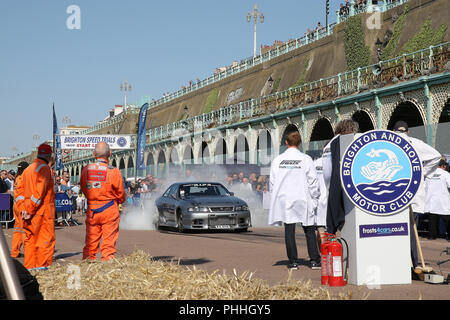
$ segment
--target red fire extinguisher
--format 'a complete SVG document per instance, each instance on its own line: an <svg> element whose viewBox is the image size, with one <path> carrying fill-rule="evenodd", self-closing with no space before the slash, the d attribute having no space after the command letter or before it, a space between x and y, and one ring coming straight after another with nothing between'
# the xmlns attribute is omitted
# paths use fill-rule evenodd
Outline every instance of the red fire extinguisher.
<svg viewBox="0 0 450 320"><path fill-rule="evenodd" d="M330 266L328 260L328 249L330 244L330 240L334 238L335 236L334 234L324 233L321 237L322 242L321 247L321 284L323 285L327 285L328 283L328 276L330 272Z"/></svg>
<svg viewBox="0 0 450 320"><path fill-rule="evenodd" d="M329 270L328 261L328 247L330 243L331 242L327 241L321 244L321 284L323 285L327 285L328 283L328 274Z"/></svg>
<svg viewBox="0 0 450 320"><path fill-rule="evenodd" d="M342 286L346 285L346 281L344 280L343 259L343 248L341 243L335 239L331 239L329 244L327 247L328 250L327 263L329 265L328 282L329 286L333 287L336 286Z"/></svg>

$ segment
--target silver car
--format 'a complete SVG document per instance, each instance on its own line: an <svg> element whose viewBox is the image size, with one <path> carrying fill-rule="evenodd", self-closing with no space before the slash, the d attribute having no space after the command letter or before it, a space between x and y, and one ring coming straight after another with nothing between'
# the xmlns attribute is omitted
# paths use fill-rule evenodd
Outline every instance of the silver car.
<svg viewBox="0 0 450 320"><path fill-rule="evenodd" d="M157 227L171 227L175 228L180 232L187 230L205 230L209 229L218 230L232 230L246 232L251 225L251 216L248 206L246 202L236 197L220 183L206 182L189 182L187 183L173 183L155 203L158 211Z"/></svg>

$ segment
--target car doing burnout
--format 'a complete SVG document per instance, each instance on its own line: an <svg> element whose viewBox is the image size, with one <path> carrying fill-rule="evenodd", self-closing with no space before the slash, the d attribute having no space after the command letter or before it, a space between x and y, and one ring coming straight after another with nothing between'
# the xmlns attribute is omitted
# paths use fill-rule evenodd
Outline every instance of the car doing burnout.
<svg viewBox="0 0 450 320"><path fill-rule="evenodd" d="M194 230L203 230L207 229L222 230L247 231L248 227L251 227L251 218L249 209L246 202L236 197L220 183L200 182L193 183L176 183L171 185L155 202L158 212L157 227L176 227L181 233L187 229Z"/></svg>

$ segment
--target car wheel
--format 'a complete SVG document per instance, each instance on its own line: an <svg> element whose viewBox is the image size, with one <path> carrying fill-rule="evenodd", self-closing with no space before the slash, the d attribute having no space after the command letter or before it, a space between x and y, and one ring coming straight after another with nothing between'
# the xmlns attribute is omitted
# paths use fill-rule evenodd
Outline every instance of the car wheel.
<svg viewBox="0 0 450 320"><path fill-rule="evenodd" d="M181 233L185 232L184 225L183 227L182 220L182 213L181 211L177 211L177 231Z"/></svg>

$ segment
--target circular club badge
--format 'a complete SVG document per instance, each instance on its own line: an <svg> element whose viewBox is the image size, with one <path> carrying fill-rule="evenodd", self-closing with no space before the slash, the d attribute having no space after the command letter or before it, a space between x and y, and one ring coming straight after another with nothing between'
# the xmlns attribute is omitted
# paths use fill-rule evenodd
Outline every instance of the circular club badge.
<svg viewBox="0 0 450 320"><path fill-rule="evenodd" d="M127 143L127 140L123 137L119 137L117 141L117 145L120 147L124 147Z"/></svg>
<svg viewBox="0 0 450 320"><path fill-rule="evenodd" d="M367 213L379 216L386 216L395 214L406 209L416 195L422 179L422 165L417 153L407 140L395 132L383 130L373 130L363 134L355 139L347 148L341 161L340 173L342 185L349 199L359 208Z"/></svg>

